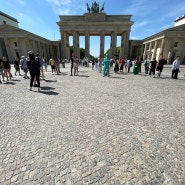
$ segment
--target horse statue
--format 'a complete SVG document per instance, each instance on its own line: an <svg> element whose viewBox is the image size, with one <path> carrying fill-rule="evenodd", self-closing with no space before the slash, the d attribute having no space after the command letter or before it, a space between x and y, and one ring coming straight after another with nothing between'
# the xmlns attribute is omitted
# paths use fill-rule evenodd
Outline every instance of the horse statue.
<svg viewBox="0 0 185 185"><path fill-rule="evenodd" d="M91 8L87 2L86 5L88 13L102 13L104 10L104 6L105 2L102 6L100 10L99 4L99 2L98 4L95 0L93 3L92 1L92 4Z"/></svg>
<svg viewBox="0 0 185 185"><path fill-rule="evenodd" d="M105 3L104 2L100 10L100 13L104 12L104 7Z"/></svg>
<svg viewBox="0 0 185 185"><path fill-rule="evenodd" d="M86 4L88 13L89 12L90 13L91 12L91 8L89 6L87 2Z"/></svg>

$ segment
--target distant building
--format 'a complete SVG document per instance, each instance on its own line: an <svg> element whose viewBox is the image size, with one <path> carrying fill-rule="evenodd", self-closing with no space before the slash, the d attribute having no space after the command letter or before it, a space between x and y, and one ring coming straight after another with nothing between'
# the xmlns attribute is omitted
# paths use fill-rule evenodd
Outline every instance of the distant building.
<svg viewBox="0 0 185 185"><path fill-rule="evenodd" d="M185 14L181 16L177 18L176 17L175 24L174 26L177 26L185 24Z"/></svg>
<svg viewBox="0 0 185 185"><path fill-rule="evenodd" d="M25 30L19 28L17 19L14 18L0 11L0 59L4 56L8 57L9 60L12 61L14 57L21 57L22 55L26 56L28 51L31 50L35 53L39 52L38 53L42 56L48 57L48 59L52 56L57 56L61 58L61 54L63 47L63 43L60 41L51 41L42 37ZM142 40L129 40L128 48L128 56L132 58L140 58L144 59L147 58L151 59L155 58L158 60L160 54L162 54L169 64L174 60L178 54L181 58L182 63L185 63L185 15L182 16L175 19L175 23L174 27L167 29L146 38ZM115 42L116 44L116 40L114 38Z"/></svg>
<svg viewBox="0 0 185 185"><path fill-rule="evenodd" d="M152 60L152 59L156 58L158 60L159 57L162 53L163 57L167 60L167 63L172 63L172 61L177 57L175 56L180 56L181 58L181 62L185 64L185 16L183 15L175 20L175 26L171 28L162 31L139 41L130 41L130 54L131 58L137 57L141 56L140 57L144 59L148 58Z"/></svg>
<svg viewBox="0 0 185 185"><path fill-rule="evenodd" d="M0 11L0 25L6 24L16 27L18 27L18 23L17 19L14 18Z"/></svg>
<svg viewBox="0 0 185 185"><path fill-rule="evenodd" d="M27 56L27 52L31 50L35 53L37 53L37 52L42 56L44 56L49 59L52 56L60 56L59 54L60 42L58 41L51 41L27 31L19 28L18 25L18 21L12 17L2 12L0 12L0 59L4 56L8 57L9 61L13 61L14 56L19 58L22 56Z"/></svg>

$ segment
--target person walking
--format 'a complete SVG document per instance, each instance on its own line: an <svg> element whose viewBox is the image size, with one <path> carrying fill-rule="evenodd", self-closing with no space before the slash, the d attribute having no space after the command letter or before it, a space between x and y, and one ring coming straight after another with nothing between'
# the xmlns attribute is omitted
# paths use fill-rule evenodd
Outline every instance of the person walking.
<svg viewBox="0 0 185 185"><path fill-rule="evenodd" d="M139 73L139 60L136 58L134 62L133 73L134 75L135 73L135 75Z"/></svg>
<svg viewBox="0 0 185 185"><path fill-rule="evenodd" d="M43 67L43 61L42 56L41 58L38 52L36 55L36 59L40 64L40 69L42 76L43 80L45 80L44 72Z"/></svg>
<svg viewBox="0 0 185 185"><path fill-rule="evenodd" d="M2 57L4 58L1 60L3 60L4 70L4 76L6 76L8 82L12 77L12 76L10 72L11 68L11 66L9 61L6 57Z"/></svg>
<svg viewBox="0 0 185 185"><path fill-rule="evenodd" d="M110 59L108 53L107 53L105 58L104 61L104 66L103 77L107 76L110 77Z"/></svg>
<svg viewBox="0 0 185 185"><path fill-rule="evenodd" d="M20 61L21 69L23 70L24 74L23 78L28 79L29 79L28 75L26 74L28 73L27 60L25 57L26 56L22 56Z"/></svg>
<svg viewBox="0 0 185 185"><path fill-rule="evenodd" d="M34 52L33 54L30 50L29 55L29 60L27 64L28 68L30 72L31 77L30 80L30 91L32 91L33 83L35 76L36 78L38 89L38 91L42 90L40 88L40 65L39 61L35 59L35 57Z"/></svg>
<svg viewBox="0 0 185 185"><path fill-rule="evenodd" d="M20 63L18 58L16 56L14 59L14 64L15 72L15 76L16 76L18 71L19 75L20 76L21 76L20 71L20 66L19 68Z"/></svg>
<svg viewBox="0 0 185 185"><path fill-rule="evenodd" d="M149 69L150 61L151 60L147 59L144 61L145 73L146 74L148 74Z"/></svg>
<svg viewBox="0 0 185 185"><path fill-rule="evenodd" d="M73 76L73 71L74 63L76 59L76 57L75 53L72 53L72 56L70 60L71 62L71 75L69 76Z"/></svg>
<svg viewBox="0 0 185 185"><path fill-rule="evenodd" d="M2 76L2 80L1 82L1 76L0 79L0 83L2 83L3 80L4 83L4 67L2 59L0 59L0 75Z"/></svg>
<svg viewBox="0 0 185 185"><path fill-rule="evenodd" d="M55 66L54 59L51 57L49 61L50 67L51 65L52 75L54 71L55 73Z"/></svg>
<svg viewBox="0 0 185 185"><path fill-rule="evenodd" d="M154 59L150 61L149 70L149 75L150 77L152 73L154 78L155 77L155 73L156 67L157 62L155 58L152 58Z"/></svg>
<svg viewBox="0 0 185 185"><path fill-rule="evenodd" d="M172 74L171 78L178 79L178 75L180 66L180 56L177 56L175 60L173 61L172 66Z"/></svg>
<svg viewBox="0 0 185 185"><path fill-rule="evenodd" d="M164 62L165 64L165 58L164 60L163 55L160 55L159 59L156 66L156 69L158 77L161 77L161 74L163 70Z"/></svg>

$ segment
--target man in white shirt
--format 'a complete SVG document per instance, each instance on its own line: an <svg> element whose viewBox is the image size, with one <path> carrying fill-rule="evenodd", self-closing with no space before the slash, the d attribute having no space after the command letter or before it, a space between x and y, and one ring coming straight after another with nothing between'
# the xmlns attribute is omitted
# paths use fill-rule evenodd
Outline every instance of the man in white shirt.
<svg viewBox="0 0 185 185"><path fill-rule="evenodd" d="M180 65L180 56L177 56L173 63L172 64L172 77L170 78L179 79L177 78L178 76ZM175 75L175 76L174 77L174 75Z"/></svg>

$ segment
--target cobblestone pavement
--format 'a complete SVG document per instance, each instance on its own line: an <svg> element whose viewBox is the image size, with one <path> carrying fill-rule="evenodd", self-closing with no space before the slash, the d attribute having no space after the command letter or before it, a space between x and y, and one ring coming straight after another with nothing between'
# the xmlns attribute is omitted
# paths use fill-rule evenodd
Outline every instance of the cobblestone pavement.
<svg viewBox="0 0 185 185"><path fill-rule="evenodd" d="M49 67L49 72L46 73L46 81L41 80L41 92L37 92L36 88L30 91L26 88L29 86L29 81L17 76L7 83L0 85L0 182L1 185L12 185L16 184L27 185L37 185L41 184L48 185L88 185L92 184L99 185L103 184L110 185L185 185L185 179L185 78L183 75L185 68L181 69L179 76L179 80L170 79L171 71L170 66L166 66L161 78L152 78L141 73L140 75L126 74L115 74L111 72L111 78L104 77L99 73L88 68L79 68L79 76L69 76L70 69L68 65L65 69L61 68L62 73L59 75L52 75Z"/></svg>

